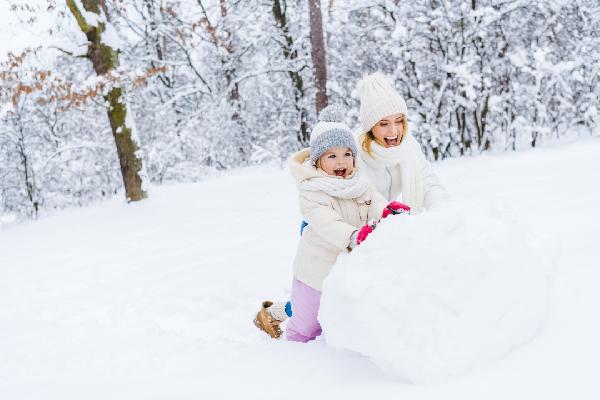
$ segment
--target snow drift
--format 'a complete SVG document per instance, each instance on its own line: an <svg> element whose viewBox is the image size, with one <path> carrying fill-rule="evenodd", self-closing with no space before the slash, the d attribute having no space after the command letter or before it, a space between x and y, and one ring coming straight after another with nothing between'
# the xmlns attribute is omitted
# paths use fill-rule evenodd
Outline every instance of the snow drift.
<svg viewBox="0 0 600 400"><path fill-rule="evenodd" d="M517 346L533 338L542 326L548 309L551 278L548 262L542 261L528 237L502 208L492 209L450 203L435 210L412 216L392 216L382 221L374 233L349 255L341 255L324 285L319 317L328 344L337 348L348 349L370 357L383 371L392 376L420 384L441 383L501 357Z"/></svg>

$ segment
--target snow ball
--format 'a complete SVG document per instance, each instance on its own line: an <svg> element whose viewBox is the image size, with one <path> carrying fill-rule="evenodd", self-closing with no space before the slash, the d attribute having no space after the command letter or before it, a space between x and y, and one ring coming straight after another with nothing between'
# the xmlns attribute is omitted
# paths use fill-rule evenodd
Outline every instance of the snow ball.
<svg viewBox="0 0 600 400"><path fill-rule="evenodd" d="M471 205L450 204L416 215L391 216L382 221L366 241L349 254L341 256L324 283L319 318L328 344L336 348L347 349L366 355L388 375L418 384L438 384L496 360L533 338L541 330L548 308L552 274L547 263L540 260L526 233L501 209L485 209Z"/></svg>

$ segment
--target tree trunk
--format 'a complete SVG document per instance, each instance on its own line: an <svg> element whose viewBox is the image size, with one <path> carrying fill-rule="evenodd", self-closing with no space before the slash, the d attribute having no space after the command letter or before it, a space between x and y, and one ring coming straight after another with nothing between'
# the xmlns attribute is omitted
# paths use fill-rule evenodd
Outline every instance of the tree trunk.
<svg viewBox="0 0 600 400"><path fill-rule="evenodd" d="M316 96L316 110L317 114L328 105L328 100L326 90L327 75L326 64L326 56L323 35L323 31L321 7L320 0L309 0L310 25L311 55L313 63L315 76L315 85L317 89Z"/></svg>
<svg viewBox="0 0 600 400"><path fill-rule="evenodd" d="M158 65L151 57L150 64L153 69L164 66L165 56L165 49L163 49L164 45L160 43L162 38L163 39L158 31L157 16L155 0L146 0L144 1L148 14L148 19L147 23L151 32L146 34L150 43L150 45L154 47L156 52L156 57L159 61ZM168 75L164 72L157 75L158 78L167 88L172 89L174 88L174 83Z"/></svg>
<svg viewBox="0 0 600 400"><path fill-rule="evenodd" d="M460 139L460 153L462 157L466 154L466 150L471 150L471 140L470 136L467 131L466 120L466 112L464 107L460 106L456 110L457 128L459 133Z"/></svg>
<svg viewBox="0 0 600 400"><path fill-rule="evenodd" d="M301 101L304 97L305 91L303 79L298 70L295 66L288 70L288 74L294 87L295 108L300 118L299 130L297 134L297 138L300 144L307 146L310 138L308 130L307 115L306 109L301 105ZM292 35L290 34L287 19L287 9L285 0L274 0L272 9L274 17L280 29L285 40L285 44L282 47L283 54L286 60L293 63L298 58L298 54L294 47L294 41Z"/></svg>
<svg viewBox="0 0 600 400"><path fill-rule="evenodd" d="M128 201L138 201L147 197L147 193L143 188L143 181L145 177L145 172L142 159L139 154L139 143L132 118L123 97L123 89L115 84L105 97L108 104L107 112L118 154L126 195ZM107 16L101 7L101 0L80 0L85 10L80 10L75 0L67 0L67 4L71 12L76 19L80 28L86 35L89 40L87 57L91 62L97 75L104 75L119 66L118 49L114 49L102 41L102 35L106 28ZM95 21L90 21L86 14L97 14Z"/></svg>
<svg viewBox="0 0 600 400"><path fill-rule="evenodd" d="M21 118L19 114L18 119L18 124L17 128L18 132L17 143L17 151L22 165L27 197L32 207L34 219L38 217L39 208L39 204L36 193L37 193L34 175L31 163L27 154L25 143L25 135L23 131L23 127L20 120Z"/></svg>

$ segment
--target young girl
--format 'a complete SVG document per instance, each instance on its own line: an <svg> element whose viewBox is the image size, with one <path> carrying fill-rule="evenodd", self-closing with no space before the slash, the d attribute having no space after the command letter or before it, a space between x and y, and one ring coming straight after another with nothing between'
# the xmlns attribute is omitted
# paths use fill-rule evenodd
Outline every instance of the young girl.
<svg viewBox="0 0 600 400"><path fill-rule="evenodd" d="M419 212L425 208L429 208L449 198L447 193L432 170L430 163L426 160L419 144L408 130L408 111L405 101L380 71L367 76L358 82L357 89L360 99L360 110L359 117L361 128L357 139L360 157L360 168L366 172L378 191L389 200L397 200L401 194L401 201L410 206L412 212Z"/></svg>
<svg viewBox="0 0 600 400"><path fill-rule="evenodd" d="M288 162L289 168L298 185L301 214L308 224L301 238L294 262L294 278L292 283L291 300L293 311L286 330L287 339L292 341L307 342L321 334L321 328L317 318L322 284L340 253L349 251L364 240L373 228L368 223L373 220L377 221L391 213L407 212L408 208L399 203L389 203L372 186L370 182L356 166L357 147L349 128L343 123L344 113L339 107L331 106L323 110L311 135L310 148L302 150L292 155ZM286 313L285 303L264 302L255 319L255 325L273 337L278 337L282 334L279 325L291 312Z"/></svg>

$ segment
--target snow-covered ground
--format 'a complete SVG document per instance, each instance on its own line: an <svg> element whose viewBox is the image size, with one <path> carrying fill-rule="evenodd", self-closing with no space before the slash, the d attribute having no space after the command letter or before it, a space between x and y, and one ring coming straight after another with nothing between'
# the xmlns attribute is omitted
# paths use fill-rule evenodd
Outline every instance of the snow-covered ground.
<svg viewBox="0 0 600 400"><path fill-rule="evenodd" d="M457 202L510 203L514 217L534 235L550 237L557 264L553 301L549 319L538 338L498 362L442 386L416 386L389 379L365 356L329 348L323 340L305 344L270 340L251 324L261 299L287 299L291 280L291 265L298 239L299 221L295 187L287 171L274 168L246 169L204 183L153 188L150 200L128 206L119 198L89 208L67 210L28 224L0 227L0 399L114 399L287 398L324 398L481 399L599 399L600 395L597 368L600 357L600 250L600 141L591 139L561 146L516 153L449 160L436 164L435 169Z"/></svg>

